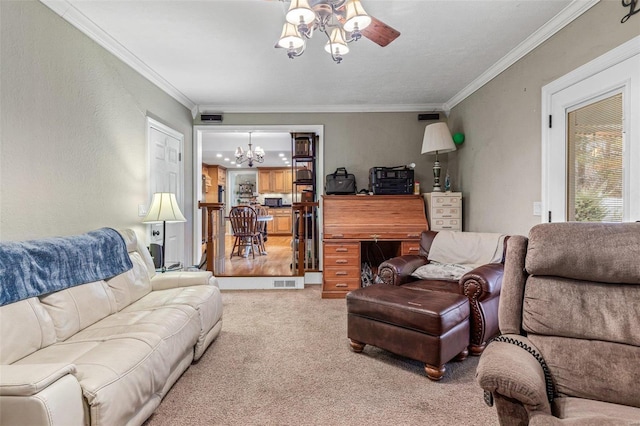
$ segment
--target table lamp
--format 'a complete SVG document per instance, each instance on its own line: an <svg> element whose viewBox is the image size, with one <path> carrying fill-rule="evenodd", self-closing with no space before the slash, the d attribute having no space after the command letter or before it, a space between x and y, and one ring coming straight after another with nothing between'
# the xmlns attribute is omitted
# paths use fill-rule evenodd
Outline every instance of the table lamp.
<svg viewBox="0 0 640 426"><path fill-rule="evenodd" d="M144 223L163 223L162 240L162 272L166 272L165 263L165 251L166 223L186 222L185 218L181 212L174 193L154 193L151 205L147 214L142 221Z"/></svg>
<svg viewBox="0 0 640 426"><path fill-rule="evenodd" d="M433 168L434 180L432 191L435 192L443 192L440 183L440 175L441 169L438 157L438 153L445 153L455 151L456 147L446 122L437 122L426 126L423 141L422 149L421 153L430 155L435 154L436 158Z"/></svg>

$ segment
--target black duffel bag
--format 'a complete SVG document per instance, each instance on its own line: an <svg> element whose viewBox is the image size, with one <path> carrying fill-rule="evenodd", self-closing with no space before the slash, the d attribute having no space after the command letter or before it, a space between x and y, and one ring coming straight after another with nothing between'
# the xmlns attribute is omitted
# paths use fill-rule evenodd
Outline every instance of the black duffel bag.
<svg viewBox="0 0 640 426"><path fill-rule="evenodd" d="M352 195L356 193L356 185L355 176L347 172L346 168L342 167L337 169L334 173L326 175L325 192L328 195Z"/></svg>

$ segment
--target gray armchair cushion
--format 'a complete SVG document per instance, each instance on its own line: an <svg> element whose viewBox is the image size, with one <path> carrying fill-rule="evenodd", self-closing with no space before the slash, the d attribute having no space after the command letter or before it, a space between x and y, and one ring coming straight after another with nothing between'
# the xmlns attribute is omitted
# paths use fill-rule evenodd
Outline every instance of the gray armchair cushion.
<svg viewBox="0 0 640 426"><path fill-rule="evenodd" d="M526 270L528 274L554 276L607 283L621 283L636 284L640 283L640 223L609 224L568 222L566 223L549 223L535 226L530 230L528 250L526 256Z"/></svg>

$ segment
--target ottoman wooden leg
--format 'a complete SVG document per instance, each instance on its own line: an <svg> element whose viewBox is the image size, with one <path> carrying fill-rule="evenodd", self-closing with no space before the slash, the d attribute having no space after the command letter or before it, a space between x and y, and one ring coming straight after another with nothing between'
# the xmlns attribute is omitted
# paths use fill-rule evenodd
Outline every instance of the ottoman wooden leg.
<svg viewBox="0 0 640 426"><path fill-rule="evenodd" d="M425 364L425 371L427 375L428 378L434 381L438 381L441 380L444 375L446 370L445 365L438 366L428 365L430 364Z"/></svg>
<svg viewBox="0 0 640 426"><path fill-rule="evenodd" d="M469 350L467 349L465 349L453 358L454 361L461 361L465 360L468 356L469 354Z"/></svg>
<svg viewBox="0 0 640 426"><path fill-rule="evenodd" d="M349 339L349 342L351 347L353 351L357 353L361 353L366 345L367 344L356 341L352 339Z"/></svg>

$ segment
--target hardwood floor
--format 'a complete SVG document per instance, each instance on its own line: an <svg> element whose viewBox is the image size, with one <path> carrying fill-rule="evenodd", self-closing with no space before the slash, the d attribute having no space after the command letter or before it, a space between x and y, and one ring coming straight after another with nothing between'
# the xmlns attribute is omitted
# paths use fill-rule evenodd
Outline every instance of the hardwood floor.
<svg viewBox="0 0 640 426"><path fill-rule="evenodd" d="M230 259L230 255L234 240L234 236L228 235L225 238L225 269L224 274L218 274L221 276L292 276L293 274L290 267L292 260L291 236L268 236L268 240L265 244L267 255L256 254L254 259L250 253L248 257L243 257L235 255Z"/></svg>

